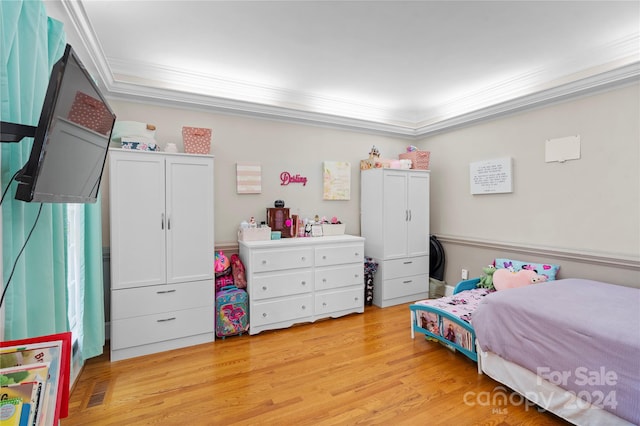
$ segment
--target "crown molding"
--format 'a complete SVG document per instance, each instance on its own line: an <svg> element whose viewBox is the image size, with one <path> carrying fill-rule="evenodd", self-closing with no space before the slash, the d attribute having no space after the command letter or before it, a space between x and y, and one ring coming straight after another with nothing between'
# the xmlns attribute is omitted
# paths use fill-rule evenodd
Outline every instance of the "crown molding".
<svg viewBox="0 0 640 426"><path fill-rule="evenodd" d="M238 115L286 122L337 128L383 135L415 139L415 129L411 126L404 126L347 117L307 111L297 109L217 97L130 83L114 82L107 98L112 99L167 106L207 111L213 111L226 114Z"/></svg>
<svg viewBox="0 0 640 426"><path fill-rule="evenodd" d="M60 0L59 2L69 18L69 22L73 27L90 59L94 67L98 74L97 84L108 91L113 82L113 75L101 45L91 25L81 1L73 0ZM74 50L78 50L74 45Z"/></svg>
<svg viewBox="0 0 640 426"><path fill-rule="evenodd" d="M640 61L618 68L542 90L465 113L446 118L430 119L427 123L388 121L349 117L345 115L340 115L337 107L335 115L323 112L307 111L300 105L281 106L216 96L163 87L155 87L148 81L136 83L114 79L108 88L109 97L120 99L191 108L298 123L311 124L415 139L481 121L495 118L527 109L546 105L573 97L589 94L615 86L629 83L640 79Z"/></svg>
<svg viewBox="0 0 640 426"><path fill-rule="evenodd" d="M81 1L73 0L59 0L98 75L97 84L105 89L108 98L215 111L224 113L315 125L417 139L450 129L529 108L542 106L574 96L583 95L616 85L638 80L640 76L640 33L633 34L613 43L593 49L586 54L568 57L561 65L571 64L577 68L586 67L584 71L552 81L551 77L558 67L537 69L460 97L440 106L437 111L406 112L390 111L383 108L262 85L232 80L139 62L133 63L113 58L106 58ZM595 58L606 65L593 66L586 62Z"/></svg>
<svg viewBox="0 0 640 426"><path fill-rule="evenodd" d="M640 80L640 61L606 72L539 91L507 101L445 119L434 120L429 123L420 125L415 128L416 136L422 137L459 127L479 121L498 117L527 109L546 105L573 97L581 96L610 88L614 86L627 84Z"/></svg>
<svg viewBox="0 0 640 426"><path fill-rule="evenodd" d="M235 111L243 109L247 112L252 111L274 116L279 111L289 119L301 114L305 121L315 116L322 122L329 120L346 120L356 123L380 123L385 128L397 129L401 133L405 132L404 128L414 129L415 125L415 117L397 114L393 115L385 109L365 104L303 93L276 87L221 78L214 76L173 68L138 62L133 63L110 57L109 62L114 73L113 81L108 92L135 95L144 92L151 95L158 95L170 100L185 102L190 98L199 105L214 107L219 110L226 106Z"/></svg>

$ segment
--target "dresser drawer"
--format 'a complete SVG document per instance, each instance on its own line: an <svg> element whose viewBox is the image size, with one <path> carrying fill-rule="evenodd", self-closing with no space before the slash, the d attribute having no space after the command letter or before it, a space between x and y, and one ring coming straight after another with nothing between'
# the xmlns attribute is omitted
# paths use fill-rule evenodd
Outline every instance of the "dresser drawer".
<svg viewBox="0 0 640 426"><path fill-rule="evenodd" d="M133 317L206 306L213 307L214 299L214 289L213 282L208 280L194 282L162 285L116 290L111 290L111 320Z"/></svg>
<svg viewBox="0 0 640 426"><path fill-rule="evenodd" d="M111 320L111 349L115 350L201 334L214 332L214 309L210 306L200 308L169 312L162 314L147 315L130 318Z"/></svg>
<svg viewBox="0 0 640 426"><path fill-rule="evenodd" d="M330 316L331 313L340 311L351 310L360 312L364 312L364 288L361 286L348 289L325 292L316 295L314 305L316 317Z"/></svg>
<svg viewBox="0 0 640 426"><path fill-rule="evenodd" d="M400 277L404 277L421 274L428 274L429 268L429 256L418 256L420 257L405 258L401 259L384 261L383 267L384 269L384 279L387 279Z"/></svg>
<svg viewBox="0 0 640 426"><path fill-rule="evenodd" d="M302 247L304 248L293 249L271 250L259 250L251 254L251 259L252 273L308 267L313 266L313 249L310 247Z"/></svg>
<svg viewBox="0 0 640 426"><path fill-rule="evenodd" d="M253 303L251 306L250 318L251 326L260 326L268 324L305 318L313 316L313 295L307 295L267 302Z"/></svg>
<svg viewBox="0 0 640 426"><path fill-rule="evenodd" d="M259 300L277 297L308 293L313 289L313 274L310 268L296 272L282 273L264 273L254 275L250 285L250 290L253 300Z"/></svg>
<svg viewBox="0 0 640 426"><path fill-rule="evenodd" d="M322 266L352 263L358 262L358 263L363 264L364 258L364 244L347 244L349 245L329 246L325 246L316 248L315 253L315 267Z"/></svg>
<svg viewBox="0 0 640 426"><path fill-rule="evenodd" d="M363 263L357 263L357 264L333 267L329 267L319 268L315 270L315 276L314 287L316 291L356 285L364 283L364 267Z"/></svg>
<svg viewBox="0 0 640 426"><path fill-rule="evenodd" d="M417 275L386 280L383 281L383 295L384 299L390 299L407 296L414 294L428 292L429 288L429 277L426 273L422 275Z"/></svg>

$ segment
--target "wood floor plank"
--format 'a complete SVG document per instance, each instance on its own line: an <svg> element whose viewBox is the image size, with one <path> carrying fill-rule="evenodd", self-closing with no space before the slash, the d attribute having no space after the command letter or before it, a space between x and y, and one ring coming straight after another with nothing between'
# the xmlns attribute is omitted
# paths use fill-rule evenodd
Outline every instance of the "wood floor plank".
<svg viewBox="0 0 640 426"><path fill-rule="evenodd" d="M207 344L111 363L106 349L105 354L87 362L71 394L68 418L62 420L62 426L91 425L335 425L374 424L415 425L429 424L484 425L563 425L567 423L552 415L522 403L507 406L482 404L478 397L502 391L499 384L486 376L477 374L476 364L467 358L421 336L411 339L407 304L387 308L367 307L365 313L296 326L283 330L269 331L253 336L237 336Z"/></svg>

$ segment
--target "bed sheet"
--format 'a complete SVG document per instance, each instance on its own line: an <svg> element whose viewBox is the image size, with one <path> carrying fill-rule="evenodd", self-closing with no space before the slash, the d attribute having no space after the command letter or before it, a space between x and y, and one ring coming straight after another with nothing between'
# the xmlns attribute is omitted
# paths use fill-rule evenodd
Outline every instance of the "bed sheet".
<svg viewBox="0 0 640 426"><path fill-rule="evenodd" d="M429 299L416 302L417 305L424 305L434 307L447 312L471 324L472 315L486 295L495 291L484 288L476 288L471 290L466 290L453 295L435 299Z"/></svg>
<svg viewBox="0 0 640 426"><path fill-rule="evenodd" d="M506 360L521 366L554 384L575 393L580 398L634 424L640 424L640 289L619 286L582 279L564 279L498 292L482 301L474 314L473 323L480 349L494 353Z"/></svg>

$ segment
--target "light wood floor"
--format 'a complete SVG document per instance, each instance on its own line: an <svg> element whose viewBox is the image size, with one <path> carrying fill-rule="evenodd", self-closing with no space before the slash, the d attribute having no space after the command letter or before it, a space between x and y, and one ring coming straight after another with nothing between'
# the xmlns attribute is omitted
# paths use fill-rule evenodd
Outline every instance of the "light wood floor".
<svg viewBox="0 0 640 426"><path fill-rule="evenodd" d="M209 344L111 363L107 354L88 361L71 395L68 419L62 419L62 426L81 425L134 425L143 424L166 425L341 425L362 424L425 425L565 425L563 421L524 403L487 376L477 374L476 364L465 357L421 336L410 339L409 312L407 305L386 308L367 307L365 313L296 326L289 329L232 337ZM506 396L513 404L503 405L501 397Z"/></svg>

